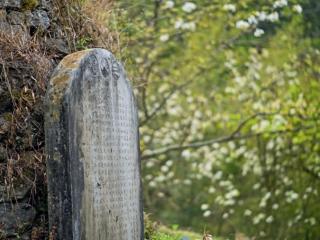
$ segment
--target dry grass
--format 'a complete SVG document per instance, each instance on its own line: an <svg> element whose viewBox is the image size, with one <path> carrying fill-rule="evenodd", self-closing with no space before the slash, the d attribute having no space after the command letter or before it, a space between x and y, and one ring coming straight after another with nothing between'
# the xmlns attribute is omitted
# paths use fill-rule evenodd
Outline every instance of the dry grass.
<svg viewBox="0 0 320 240"><path fill-rule="evenodd" d="M0 165L0 175L7 186L13 187L15 181L19 179L25 179L35 183L37 176L32 179L23 173L29 171L38 173L44 171L43 142L43 130L40 122L35 119L36 115L41 115L41 110L38 106L42 101L45 91L46 81L51 70L51 66L50 59L45 52L36 37L28 39L21 35L12 35L0 32L0 59L1 85L9 92L12 103L11 110L4 115L8 125L2 134L7 152L7 162ZM26 152L33 154L26 156Z"/></svg>
<svg viewBox="0 0 320 240"><path fill-rule="evenodd" d="M112 15L114 8L114 4L112 0L99 0L94 1L86 0L83 5L83 11L89 19L87 31L92 38L95 46L102 47L107 49L114 53L120 52L120 33L117 31L112 31L108 28L113 20Z"/></svg>
<svg viewBox="0 0 320 240"><path fill-rule="evenodd" d="M71 52L88 47L100 47L105 48L113 52L118 52L120 47L119 40L119 34L114 31L110 31L108 27L113 6L113 0L59 0L54 2L54 13L62 26L64 26L63 30L63 34L68 43Z"/></svg>
<svg viewBox="0 0 320 240"><path fill-rule="evenodd" d="M6 119L9 125L4 131L0 130L1 142L5 143L7 159L6 163L0 163L0 182L4 183L9 189L8 195L14 193L14 182L18 182L22 179L33 182L34 187L32 192L36 192L36 181L45 179L44 133L43 126L43 114L42 105L49 76L53 66L52 59L55 57L54 52L51 56L45 48L45 38L50 37L42 33L37 33L31 38L21 34L9 34L6 32L0 32L0 85L4 86L10 96L12 104L11 111L6 112ZM83 47L103 47L115 52L119 49L118 38L118 34L110 32L107 27L113 3L109 0L92 1L70 0L59 0L54 2L54 14L63 32L58 34L63 35L68 42L69 50L71 52L78 50ZM89 39L86 44L81 44L82 39Z"/></svg>
<svg viewBox="0 0 320 240"><path fill-rule="evenodd" d="M37 32L31 38L21 34L10 34L0 31L0 86L4 91L4 95L0 97L0 101L7 100L11 103L3 110L0 103L0 118L5 119L5 124L0 123L0 147L5 149L6 161L0 160L0 184L5 186L8 197L15 199L16 193L21 183L31 186L29 201L38 208L42 209L31 234L33 240L42 239L47 236L46 195L46 174L44 144L44 133L43 102L48 80L53 67L64 56L46 49L46 38L53 38L66 39L70 53L88 47L102 47L116 53L120 50L119 33L109 31L108 26L110 19L113 3L109 0L90 1L86 0L54 0L53 21L61 27L59 31ZM54 238L51 233L50 239Z"/></svg>
<svg viewBox="0 0 320 240"><path fill-rule="evenodd" d="M0 32L0 86L5 92L1 98L9 100L10 103L6 109L1 111L0 115L5 121L5 126L0 127L0 143L6 152L6 161L0 163L0 184L5 186L7 197L14 202L18 200L17 197L18 191L31 188L27 196L30 202L37 206L41 202L45 202L46 196L46 174L44 148L43 113L41 108L45 92L47 80L52 68L51 57L46 51L37 35L31 38L27 38L24 34L12 34ZM47 225L44 220L43 226ZM32 238L34 240L41 238Z"/></svg>

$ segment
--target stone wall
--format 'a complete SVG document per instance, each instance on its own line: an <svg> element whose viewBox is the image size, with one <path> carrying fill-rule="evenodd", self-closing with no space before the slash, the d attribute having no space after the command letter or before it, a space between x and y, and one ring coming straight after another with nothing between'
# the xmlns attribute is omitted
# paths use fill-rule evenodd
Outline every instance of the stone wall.
<svg viewBox="0 0 320 240"><path fill-rule="evenodd" d="M29 5L21 0L3 0L0 4L1 10L1 19L0 25L2 30L7 32L12 31L15 33L24 31L26 27L32 30L36 30L37 28L41 28L45 30L50 26L50 20L47 12L51 6L46 1L42 1L39 5L33 5L36 3ZM35 0L29 0L30 4Z"/></svg>
<svg viewBox="0 0 320 240"><path fill-rule="evenodd" d="M62 28L54 13L54 5L48 0L0 0L0 138L0 239L44 239L48 236L47 227L46 181L44 147L43 116L43 97L45 93L46 83L51 70L56 64L68 51L67 44L63 38Z"/></svg>

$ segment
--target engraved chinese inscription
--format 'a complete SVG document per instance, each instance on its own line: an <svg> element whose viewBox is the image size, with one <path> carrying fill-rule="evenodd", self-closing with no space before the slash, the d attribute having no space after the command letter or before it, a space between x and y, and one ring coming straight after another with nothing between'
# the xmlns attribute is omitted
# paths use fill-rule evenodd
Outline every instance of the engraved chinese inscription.
<svg viewBox="0 0 320 240"><path fill-rule="evenodd" d="M122 67L108 51L95 49L87 52L79 64L79 71L71 75L77 78L69 86L67 99L66 116L68 129L66 131L68 142L65 146L70 146L67 152L60 152L62 158L64 154L69 154L71 176L66 177L67 185L70 177L70 198L66 200L71 202L70 207L72 218L73 239L95 239L99 240L108 239L120 240L125 239L139 240L143 238L143 225L141 201L141 190L138 145L138 131L137 112L131 88L126 78Z"/></svg>

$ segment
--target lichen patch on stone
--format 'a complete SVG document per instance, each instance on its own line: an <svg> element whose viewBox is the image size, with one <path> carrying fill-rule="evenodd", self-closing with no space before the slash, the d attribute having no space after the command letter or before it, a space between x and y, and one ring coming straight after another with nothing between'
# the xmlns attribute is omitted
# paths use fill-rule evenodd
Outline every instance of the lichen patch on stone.
<svg viewBox="0 0 320 240"><path fill-rule="evenodd" d="M83 56L89 52L91 50L83 50L69 55L64 58L60 63L61 67L70 69L78 67L81 61Z"/></svg>

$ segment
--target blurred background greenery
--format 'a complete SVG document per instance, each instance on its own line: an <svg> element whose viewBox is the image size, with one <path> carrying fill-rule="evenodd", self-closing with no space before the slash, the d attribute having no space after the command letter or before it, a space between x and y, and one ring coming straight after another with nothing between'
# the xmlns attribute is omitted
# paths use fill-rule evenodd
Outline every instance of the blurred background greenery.
<svg viewBox="0 0 320 240"><path fill-rule="evenodd" d="M320 98L320 38L320 2L316 0L243 0L239 1L205 0L119 0L114 3L108 28L119 33L120 50L118 54L125 64L134 86L140 111L140 133L145 210L167 225L176 224L200 233L206 230L215 236L220 236L229 239L303 239L314 240L320 238L320 131Z"/></svg>

